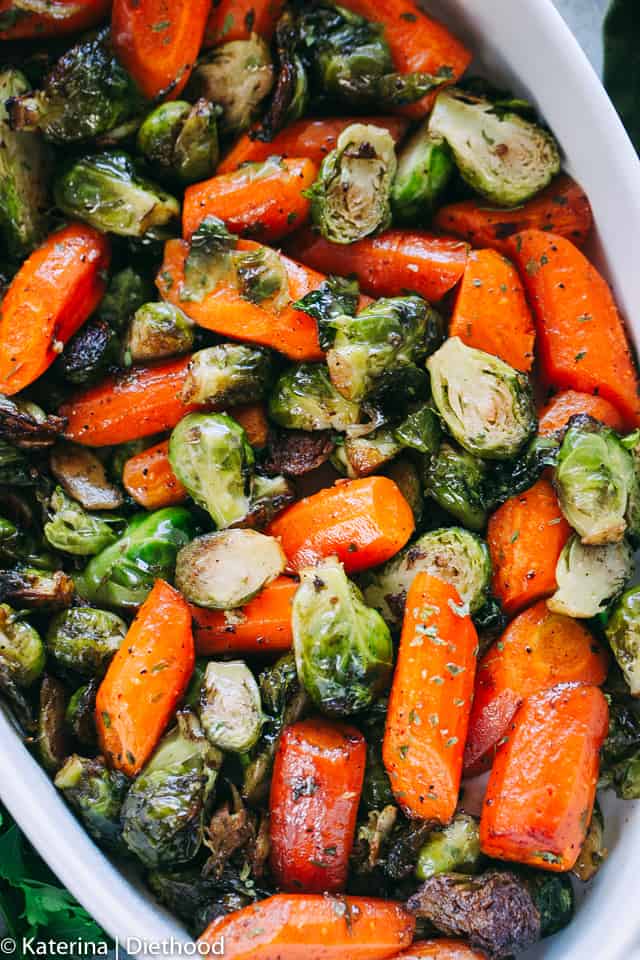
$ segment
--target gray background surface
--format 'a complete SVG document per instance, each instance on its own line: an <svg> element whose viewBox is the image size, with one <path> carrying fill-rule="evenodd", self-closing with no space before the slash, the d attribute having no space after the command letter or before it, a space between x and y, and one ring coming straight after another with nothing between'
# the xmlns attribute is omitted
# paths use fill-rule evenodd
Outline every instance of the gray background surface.
<svg viewBox="0 0 640 960"><path fill-rule="evenodd" d="M603 19L608 5L608 0L553 0L556 6L562 14L586 51L597 71L602 73L602 45L601 32Z"/></svg>

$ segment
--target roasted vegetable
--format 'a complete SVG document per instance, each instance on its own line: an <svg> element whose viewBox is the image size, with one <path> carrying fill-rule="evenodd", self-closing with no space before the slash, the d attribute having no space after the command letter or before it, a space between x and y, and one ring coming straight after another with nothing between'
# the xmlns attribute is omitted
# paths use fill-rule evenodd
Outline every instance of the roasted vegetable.
<svg viewBox="0 0 640 960"><path fill-rule="evenodd" d="M266 528L277 515L287 506L295 500L295 490L289 480L283 476L266 476L262 474L256 474L253 479L251 494L251 503L249 512L242 522L248 527L261 529Z"/></svg>
<svg viewBox="0 0 640 960"><path fill-rule="evenodd" d="M47 651L62 669L87 678L101 678L106 671L109 662L122 643L127 631L127 625L122 619L113 613L89 607L74 607L58 614L51 622L48 629L46 640Z"/></svg>
<svg viewBox="0 0 640 960"><path fill-rule="evenodd" d="M130 322L125 343L125 356L127 363L144 362L183 354L192 351L194 340L194 325L187 316L175 306L166 302L151 302L139 307Z"/></svg>
<svg viewBox="0 0 640 960"><path fill-rule="evenodd" d="M48 543L56 549L79 556L93 556L116 542L119 529L122 525L122 517L109 517L89 513L76 501L68 497L61 487L57 487L51 497L49 519L44 526L44 533Z"/></svg>
<svg viewBox="0 0 640 960"><path fill-rule="evenodd" d="M360 422L361 415L360 406L338 393L331 381L326 366L322 364L305 364L293 365L279 377L270 395L269 404L269 416L282 427L306 431L327 430L345 431L349 427Z"/></svg>
<svg viewBox="0 0 640 960"><path fill-rule="evenodd" d="M381 468L401 452L402 446L391 429L383 427L373 432L360 437L347 437L342 445L337 447L338 462L343 461L348 477L363 477L379 472Z"/></svg>
<svg viewBox="0 0 640 960"><path fill-rule="evenodd" d="M131 318L140 307L151 299L153 286L147 277L129 266L113 274L110 280L105 294L96 312L99 319L107 324L114 330L118 332L124 332Z"/></svg>
<svg viewBox="0 0 640 960"><path fill-rule="evenodd" d="M114 850L120 850L122 829L120 816L123 802L131 781L117 770L110 770L101 758L87 759L73 753L56 775L54 782L74 811L78 814L89 834L101 845Z"/></svg>
<svg viewBox="0 0 640 960"><path fill-rule="evenodd" d="M429 132L428 121L421 125L402 147L398 157L397 172L392 186L391 201L394 222L420 225L432 215L453 174L455 168L450 149L442 138L434 136Z"/></svg>
<svg viewBox="0 0 640 960"><path fill-rule="evenodd" d="M293 305L307 313L317 321L320 346L326 351L331 346L335 333L330 322L343 315L355 316L358 308L359 300L358 284L355 280L336 276L331 276L320 284L318 288L312 291Z"/></svg>
<svg viewBox="0 0 640 960"><path fill-rule="evenodd" d="M60 443L55 446L50 455L50 465L51 471L67 493L76 500L87 510L111 510L122 506L124 498L120 489L108 481L104 465L95 453L87 448L66 443Z"/></svg>
<svg viewBox="0 0 640 960"><path fill-rule="evenodd" d="M402 446L433 457L439 449L441 437L441 430L438 418L430 405L424 404L414 411L408 414L393 431L395 437Z"/></svg>
<svg viewBox="0 0 640 960"><path fill-rule="evenodd" d="M54 444L64 429L65 423L63 418L53 415L48 415L35 403L17 398L0 395L0 439L12 443L17 447L25 451L44 449Z"/></svg>
<svg viewBox="0 0 640 960"><path fill-rule="evenodd" d="M334 449L334 440L329 431L319 431L309 432L301 430L286 430L278 431L272 430L269 437L267 459L265 465L266 471L276 473L281 472L287 476L302 476L316 469L328 460Z"/></svg>
<svg viewBox="0 0 640 960"><path fill-rule="evenodd" d="M593 878L600 868L607 856L608 852L604 844L604 820L600 806L596 801L587 835L577 861L572 872L583 882L587 882Z"/></svg>
<svg viewBox="0 0 640 960"><path fill-rule="evenodd" d="M185 101L171 101L160 105L147 116L138 130L137 139L138 149L157 170L159 175L164 175L187 184L203 180L213 175L219 159L217 124L218 109L209 101L201 97L193 106Z"/></svg>
<svg viewBox="0 0 640 960"><path fill-rule="evenodd" d="M52 610L70 606L74 595L74 582L68 574L59 570L54 571L21 565L11 570L0 571L0 600L6 601L21 608Z"/></svg>
<svg viewBox="0 0 640 960"><path fill-rule="evenodd" d="M66 708L65 717L66 724L75 740L83 746L96 750L97 744L97 734L95 720L96 696L99 683L93 679L77 689L70 698Z"/></svg>
<svg viewBox="0 0 640 960"><path fill-rule="evenodd" d="M226 407L254 402L262 398L271 383L273 366L270 353L262 348L244 344L224 343L197 352L192 356L182 393L185 402Z"/></svg>
<svg viewBox="0 0 640 960"><path fill-rule="evenodd" d="M0 665L3 675L8 675L19 688L31 686L41 675L44 669L46 657L45 649L39 634L22 616L3 603L0 607ZM0 680L0 691L3 686Z"/></svg>
<svg viewBox="0 0 640 960"><path fill-rule="evenodd" d="M429 496L460 523L475 531L483 531L487 521L487 509L484 488L487 470L485 463L477 457L467 451L457 449L449 443L442 443L436 456L427 462L425 476L425 493Z"/></svg>
<svg viewBox="0 0 640 960"><path fill-rule="evenodd" d="M441 829L430 834L420 851L416 865L416 877L423 882L438 874L454 872L464 874L476 873L482 858L481 854L478 822L474 817L460 812L450 823Z"/></svg>
<svg viewBox="0 0 640 960"><path fill-rule="evenodd" d="M274 74L269 49L264 40L254 34L250 39L233 41L219 46L203 55L199 61L192 76L191 84L200 96L214 102L221 107L220 130L226 136L235 136L247 130L256 116L258 108L273 86Z"/></svg>
<svg viewBox="0 0 640 960"><path fill-rule="evenodd" d="M558 588L546 603L552 611L579 618L590 618L604 612L611 600L618 596L632 575L634 570L633 551L626 541L598 546L584 545L578 536L574 535L565 544L556 567L556 577Z"/></svg>
<svg viewBox="0 0 640 960"><path fill-rule="evenodd" d="M40 761L46 770L52 774L62 767L68 755L67 742L67 733L65 721L66 701L65 689L62 683L53 676L46 674L43 678L40 688L39 708L36 739L35 743Z"/></svg>
<svg viewBox="0 0 640 960"><path fill-rule="evenodd" d="M203 732L211 744L225 751L244 753L252 748L260 736L263 720L259 687L254 676L243 661L211 662L206 667L198 710Z"/></svg>
<svg viewBox="0 0 640 960"><path fill-rule="evenodd" d="M283 128L299 120L307 110L310 98L309 79L307 66L297 48L298 41L297 22L292 9L285 7L277 23L275 33L276 72L274 88L268 106L254 135L267 142L271 142Z"/></svg>
<svg viewBox="0 0 640 960"><path fill-rule="evenodd" d="M640 696L640 587L631 587L620 599L615 606L610 617L605 630L608 642L621 669L625 679L633 696Z"/></svg>

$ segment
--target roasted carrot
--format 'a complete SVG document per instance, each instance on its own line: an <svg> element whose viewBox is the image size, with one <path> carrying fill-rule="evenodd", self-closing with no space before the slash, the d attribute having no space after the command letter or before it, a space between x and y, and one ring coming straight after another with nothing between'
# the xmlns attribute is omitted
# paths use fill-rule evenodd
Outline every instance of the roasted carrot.
<svg viewBox="0 0 640 960"><path fill-rule="evenodd" d="M358 729L319 718L312 718L287 727L282 734L275 757L270 796L270 864L278 888L289 892L336 893L345 889L366 763L366 742Z"/></svg>
<svg viewBox="0 0 640 960"><path fill-rule="evenodd" d="M194 668L195 658L189 606L179 593L163 580L157 580L151 592L141 607L122 644L112 661L98 691L96 701L96 722L101 750L113 766L132 777L140 771L153 751L175 708L185 691Z"/></svg>
<svg viewBox="0 0 640 960"><path fill-rule="evenodd" d="M0 40L13 40L29 38L43 39L83 31L95 26L108 16L111 6L111 0L50 0L45 4L26 4L17 0L0 0L0 22L4 24L0 32Z"/></svg>
<svg viewBox="0 0 640 960"><path fill-rule="evenodd" d="M88 446L101 446L119 444L172 429L194 407L186 405L181 399L181 391L185 381L189 358L184 356L152 367L139 367L114 377L109 377L100 383L78 394L60 407L60 414L68 419L65 437Z"/></svg>
<svg viewBox="0 0 640 960"><path fill-rule="evenodd" d="M600 685L606 679L608 660L606 653L582 622L549 611L546 602L542 600L519 614L485 655L478 667L464 759L465 773L474 775L488 766L518 707L525 698L561 683L572 682Z"/></svg>
<svg viewBox="0 0 640 960"><path fill-rule="evenodd" d="M571 390L567 390L556 394L541 410L539 414L539 434L548 435L565 427L571 417L581 414L588 415L606 425L619 432L624 432L624 420L616 408L607 399L591 394L586 394Z"/></svg>
<svg viewBox="0 0 640 960"><path fill-rule="evenodd" d="M462 238L477 248L490 247L506 255L511 255L509 238L522 231L532 229L548 231L567 238L580 247L584 244L592 228L593 218L588 198L580 186L567 175L561 175L531 200L513 210L493 208L478 200L463 201L442 207L436 214L433 222L435 226L445 232Z"/></svg>
<svg viewBox="0 0 640 960"><path fill-rule="evenodd" d="M51 235L23 264L13 279L0 307L0 392L9 395L15 394L32 383L53 363L65 344L94 310L105 292L105 273L110 263L110 245L106 237L85 224L72 223Z"/></svg>
<svg viewBox="0 0 640 960"><path fill-rule="evenodd" d="M231 232L263 242L275 242L305 223L309 218L310 202L303 194L315 181L318 167L309 159L283 159L269 163L245 166L234 172L219 175L191 186L186 190L183 205L183 237L188 240L206 216L214 216L224 221Z"/></svg>
<svg viewBox="0 0 640 960"><path fill-rule="evenodd" d="M284 510L269 526L268 532L281 540L290 568L294 571L316 563L323 558L335 555L344 565L346 572L350 573L376 566L393 556L405 545L414 529L414 517L409 505L394 482L386 477L375 476L351 481L340 480L333 486L303 499Z"/></svg>
<svg viewBox="0 0 640 960"><path fill-rule="evenodd" d="M224 955L227 960L307 960L311 957L315 960L387 960L412 942L416 921L399 902L369 898L346 896L281 894L270 897L229 915L215 919L200 937L199 943L214 945L224 938Z"/></svg>
<svg viewBox="0 0 640 960"><path fill-rule="evenodd" d="M640 383L622 320L618 312L609 286L596 269L574 245L563 237L535 230L518 233L511 241L513 257L520 270L536 322L538 352L541 376L547 385L558 390L571 389L600 396L611 402L618 410L629 428L640 425Z"/></svg>
<svg viewBox="0 0 640 960"><path fill-rule="evenodd" d="M355 274L364 292L374 297L402 295L407 292L417 293L432 301L439 300L458 283L464 273L468 251L467 244L455 239L435 236L424 231L392 229L372 238L366 238L346 246L330 242L306 228L291 239L290 248L301 261L322 272L343 275Z"/></svg>
<svg viewBox="0 0 640 960"><path fill-rule="evenodd" d="M472 948L465 941L443 938L435 940L415 942L411 947L396 956L391 960L422 960L422 958L433 958L433 960L486 960L486 954Z"/></svg>
<svg viewBox="0 0 640 960"><path fill-rule="evenodd" d="M364 118L360 117L345 117L321 119L302 119L286 127L269 142L256 139L249 133L242 136L223 159L218 168L218 174L225 174L234 171L244 163L261 162L272 156L307 158L315 163L320 164L326 155L335 148L338 138L342 131L355 122L370 123L386 129L397 143L403 138L408 125L403 118L391 116L373 116Z"/></svg>
<svg viewBox="0 0 640 960"><path fill-rule="evenodd" d="M556 566L560 553L571 532L569 525L561 513L553 486L543 477L527 491L511 498L498 508L489 520L487 536L493 567L493 589L507 614L511 616L540 598L550 596L556 589Z"/></svg>
<svg viewBox="0 0 640 960"><path fill-rule="evenodd" d="M155 282L163 298L179 307L198 325L224 336L272 347L295 361L310 361L322 359L315 320L307 314L288 306L278 311L247 300L232 283L222 280L215 289L205 295L201 301L182 299L185 263L189 250L188 244L179 240L170 240L166 243L164 261ZM289 293L292 300L297 300L318 287L324 279L322 275L283 256L282 261L288 277ZM260 245L250 240L239 240L237 247L240 251L258 250Z"/></svg>
<svg viewBox="0 0 640 960"><path fill-rule="evenodd" d="M186 499L187 492L173 472L168 457L168 440L165 440L131 457L125 464L123 471L123 485L131 497L142 506L149 510L154 510L180 503Z"/></svg>
<svg viewBox="0 0 640 960"><path fill-rule="evenodd" d="M214 0L206 27L203 46L208 47L239 40L248 40L254 32L268 42L274 33L276 22L284 6L284 0Z"/></svg>
<svg viewBox="0 0 640 960"><path fill-rule="evenodd" d="M466 344L499 357L518 370L529 372L532 367L534 356L535 330L533 320L517 270L505 257L490 248L470 252L458 294L450 326L449 335L458 337Z"/></svg>
<svg viewBox="0 0 640 960"><path fill-rule="evenodd" d="M189 78L201 46L210 9L210 0L192 0L188 3L178 0L113 0L111 34L117 56L147 98L173 99L181 92Z"/></svg>
<svg viewBox="0 0 640 960"><path fill-rule="evenodd" d="M505 742L498 750L487 788L480 825L481 848L485 854L500 859L511 860L553 871L567 871L573 867L580 852L592 816L599 766L599 752L608 731L608 707L606 699L598 687L569 683L528 698L516 714Z"/></svg>
<svg viewBox="0 0 640 960"><path fill-rule="evenodd" d="M455 588L428 573L420 572L414 578L408 592L400 643L389 703L383 747L383 760L396 801L409 817L447 823L453 815L458 801L464 747L473 691L478 639L474 625Z"/></svg>
<svg viewBox="0 0 640 960"><path fill-rule="evenodd" d="M254 448L259 449L264 448L268 442L269 425L264 405L256 403L238 406L231 409L229 413L244 429L249 442Z"/></svg>
<svg viewBox="0 0 640 960"><path fill-rule="evenodd" d="M226 653L247 655L265 653L278 653L290 650L292 643L292 633L291 618L293 598L298 588L298 581L282 576L267 585L257 596L241 609L229 612L213 610L192 606L196 650L199 655L216 655Z"/></svg>

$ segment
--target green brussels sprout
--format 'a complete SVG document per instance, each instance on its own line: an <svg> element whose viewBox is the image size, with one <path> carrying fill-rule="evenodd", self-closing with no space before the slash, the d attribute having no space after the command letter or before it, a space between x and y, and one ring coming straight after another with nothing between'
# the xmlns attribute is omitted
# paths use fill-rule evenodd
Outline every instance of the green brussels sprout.
<svg viewBox="0 0 640 960"><path fill-rule="evenodd" d="M89 607L74 607L60 613L54 617L49 626L46 639L47 650L59 666L83 677L102 677L110 661L119 648L127 632L127 624L114 613Z"/></svg>
<svg viewBox="0 0 640 960"><path fill-rule="evenodd" d="M51 571L22 566L9 570L0 570L0 600L8 602L22 608L51 610L69 606L74 597L74 584L72 578L62 570Z"/></svg>
<svg viewBox="0 0 640 960"><path fill-rule="evenodd" d="M225 136L236 136L247 130L256 117L259 106L272 89L274 81L274 72L268 44L254 33L249 40L232 41L208 51L200 58L192 76L191 84L200 96L216 103L222 110L220 129Z"/></svg>
<svg viewBox="0 0 640 960"><path fill-rule="evenodd" d="M191 414L182 419L172 433L169 444L169 458L174 472L195 502L209 513L218 528L223 529L241 520L249 513L254 460L253 451L241 426L226 414Z"/></svg>
<svg viewBox="0 0 640 960"><path fill-rule="evenodd" d="M64 418L45 413L38 405L32 402L14 397L8 397L0 394L0 438L14 444L22 450L28 451L48 448L58 440L65 428L65 422Z"/></svg>
<svg viewBox="0 0 640 960"><path fill-rule="evenodd" d="M124 498L120 489L107 480L106 471L102 460L89 448L74 444L64 442L56 445L52 450L50 456L50 465L51 471L67 493L86 510L111 510L122 506Z"/></svg>
<svg viewBox="0 0 640 960"><path fill-rule="evenodd" d="M330 322L343 315L355 316L357 312L359 303L359 288L356 280L336 276L330 276L315 289L293 304L293 308L306 312L316 320L318 328L318 335L321 348L326 351L332 346L335 335L335 330Z"/></svg>
<svg viewBox="0 0 640 960"><path fill-rule="evenodd" d="M442 195L449 183L455 169L450 149L442 138L433 136L429 130L429 122L425 121L415 132L403 146L399 154L397 172L392 186L391 201L394 222L406 224L420 224L432 216Z"/></svg>
<svg viewBox="0 0 640 960"><path fill-rule="evenodd" d="M486 543L476 535L460 527L448 527L427 532L403 550L372 575L365 592L366 603L380 611L386 622L394 626L401 625L408 590L416 574L425 571L438 577L456 588L463 603L467 604L471 613L479 611L487 599L492 573L490 554Z"/></svg>
<svg viewBox="0 0 640 960"><path fill-rule="evenodd" d="M96 311L96 316L118 332L124 332L131 318L140 307L151 299L153 295L153 285L146 276L138 272L131 267L126 267L113 275L110 280L105 294Z"/></svg>
<svg viewBox="0 0 640 960"><path fill-rule="evenodd" d="M189 862L196 856L202 844L205 818L211 803L217 777L222 761L222 755L205 737L194 715L186 711L178 716L178 726L164 736L153 755L129 790L122 807L122 836L127 848L148 868L152 869L162 865L177 865Z"/></svg>
<svg viewBox="0 0 640 960"><path fill-rule="evenodd" d="M237 246L238 238L228 230L224 222L217 217L207 216L193 233L189 245L189 252L184 263L184 280L180 292L180 301L185 302L200 302L223 281L237 283L236 259L235 251Z"/></svg>
<svg viewBox="0 0 640 960"><path fill-rule="evenodd" d="M556 467L559 451L559 442L555 437L536 435L515 459L491 462L486 464L487 472L483 486L486 508L492 510L512 497L527 490L535 484L547 467Z"/></svg>
<svg viewBox="0 0 640 960"><path fill-rule="evenodd" d="M438 314L419 295L393 298L384 298L364 309L357 317L341 316L331 322L335 332L334 342L327 355L327 362L332 382L341 395L352 401L359 402L388 386L390 380L403 378L410 367L423 361L430 351L430 347L434 348L442 341L442 321Z"/></svg>
<svg viewBox="0 0 640 960"><path fill-rule="evenodd" d="M259 687L252 673L243 661L210 662L206 670L198 713L203 731L211 744L225 751L244 753L254 746L260 735L263 719Z"/></svg>
<svg viewBox="0 0 640 960"><path fill-rule="evenodd" d="M640 587L633 587L622 595L614 607L605 630L606 636L615 658L623 674L631 693L635 697L640 696Z"/></svg>
<svg viewBox="0 0 640 960"><path fill-rule="evenodd" d="M242 522L244 526L255 528L265 528L275 516L295 499L295 489L287 478L281 475L273 477L256 474L253 479L251 495L251 503L249 512Z"/></svg>
<svg viewBox="0 0 640 960"><path fill-rule="evenodd" d="M64 686L59 680L49 675L44 675L40 689L40 702L36 737L35 742L40 762L49 773L53 774L61 768L68 756L66 722L66 695Z"/></svg>
<svg viewBox="0 0 640 960"><path fill-rule="evenodd" d="M65 380L74 385L81 386L92 384L105 374L109 368L118 366L121 350L120 339L117 333L106 321L96 318L83 326L71 339L60 356L55 362L55 370Z"/></svg>
<svg viewBox="0 0 640 960"><path fill-rule="evenodd" d="M217 124L218 109L208 100L201 98L193 106L185 101L172 101L161 104L147 116L138 130L137 145L140 152L162 173L170 175L185 184L201 181L213 175L219 159Z"/></svg>
<svg viewBox="0 0 640 960"><path fill-rule="evenodd" d="M54 784L62 793L69 804L81 819L87 831L97 843L110 849L118 851L121 843L122 830L120 816L123 802L129 786L129 779L119 771L107 768L102 758L88 759L73 753L55 776Z"/></svg>
<svg viewBox="0 0 640 960"><path fill-rule="evenodd" d="M98 743L95 721L96 698L98 687L98 681L94 679L78 688L71 696L67 705L65 716L66 725L73 736L79 743L92 749L97 749Z"/></svg>
<svg viewBox="0 0 640 960"><path fill-rule="evenodd" d="M432 136L444 139L451 149L457 166L463 178L473 189L497 206L516 206L523 203L544 188L559 171L561 163L558 146L553 136L536 124L509 110L500 108L490 101L460 90L448 89L438 95L429 122L429 131Z"/></svg>
<svg viewBox="0 0 640 960"><path fill-rule="evenodd" d="M293 602L292 621L296 662L299 677L309 696L322 711L332 716L347 716L367 708L389 683L393 664L393 646L389 630L378 612L366 606L360 591L347 577L341 564L332 558L300 572L300 585Z"/></svg>
<svg viewBox="0 0 640 960"><path fill-rule="evenodd" d="M41 676L45 666L46 655L44 646L38 632L19 614L3 603L0 607L0 664L19 687L29 687Z"/></svg>
<svg viewBox="0 0 640 960"><path fill-rule="evenodd" d="M523 879L539 913L540 921L541 937L545 938L558 932L570 923L573 917L575 904L572 884L568 875L560 873L553 874L542 870L527 870Z"/></svg>
<svg viewBox="0 0 640 960"><path fill-rule="evenodd" d="M604 819L600 806L596 800L589 828L576 863L571 872L583 882L587 882L595 876L606 858L608 853L604 841Z"/></svg>
<svg viewBox="0 0 640 960"><path fill-rule="evenodd" d="M492 460L504 460L514 456L535 433L537 425L532 389L528 378L495 356L465 345L457 336L449 339L427 360L427 368L430 374L434 403L448 430L463 448L474 455Z"/></svg>
<svg viewBox="0 0 640 960"><path fill-rule="evenodd" d="M14 487L34 486L38 480L38 472L30 463L25 453L12 444L0 439L0 485Z"/></svg>
<svg viewBox="0 0 640 960"><path fill-rule="evenodd" d="M120 517L104 517L89 513L76 501L68 497L61 487L56 487L50 501L50 518L44 526L45 538L54 549L80 556L93 556L117 541L117 531L122 522Z"/></svg>
<svg viewBox="0 0 640 960"><path fill-rule="evenodd" d="M120 65L114 54L109 30L103 30L80 41L60 58L45 80L41 90L11 98L7 105L10 123L14 130L41 130L46 139L58 144L63 144L91 139L110 132L137 117L144 108L144 102L130 76Z"/></svg>
<svg viewBox="0 0 640 960"><path fill-rule="evenodd" d="M411 507L417 527L421 523L424 513L424 500L421 479L416 464L411 460L405 457L398 457L392 463L388 465L385 471L386 475L396 483L405 499Z"/></svg>
<svg viewBox="0 0 640 960"><path fill-rule="evenodd" d="M609 602L621 593L634 571L633 551L625 539L617 543L597 546L584 545L578 536L574 535L565 543L556 566L557 591L547 601L547 605L553 612L583 619L594 617L606 610Z"/></svg>
<svg viewBox="0 0 640 960"><path fill-rule="evenodd" d="M394 429L394 436L403 447L415 450L420 453L434 456L439 448L442 433L439 420L437 416L429 405L425 404L406 416L404 420Z"/></svg>
<svg viewBox="0 0 640 960"><path fill-rule="evenodd" d="M260 248L236 254L234 258L237 285L241 296L253 303L268 306L276 312L282 309L290 303L288 276L281 256L274 250L262 245Z"/></svg>
<svg viewBox="0 0 640 960"><path fill-rule="evenodd" d="M466 451L454 448L451 444L443 443L435 457L427 464L425 478L425 493L462 524L472 530L477 531L483 530L487 521L487 510L483 493L483 488L487 470L484 462Z"/></svg>
<svg viewBox="0 0 640 960"><path fill-rule="evenodd" d="M312 221L326 239L335 243L348 244L386 228L391 224L390 193L396 170L395 144L388 130L371 125L357 123L346 128L338 138L336 148L327 155L323 161L317 179L309 191Z"/></svg>
<svg viewBox="0 0 640 960"><path fill-rule="evenodd" d="M157 578L170 580L173 576L178 550L194 537L196 528L192 514L183 507L167 507L149 514L145 512L134 516L118 540L89 561L83 572L75 577L76 590L83 600L110 608L136 609L143 603Z"/></svg>
<svg viewBox="0 0 640 960"><path fill-rule="evenodd" d="M291 366L277 380L269 399L269 417L282 427L306 431L327 430L345 431L349 427L359 423L361 418L360 406L343 397L332 384L327 367L323 364L302 363Z"/></svg>
<svg viewBox="0 0 640 960"><path fill-rule="evenodd" d="M236 343L223 343L197 352L192 356L182 392L182 398L186 403L231 406L256 402L263 397L272 380L273 362L269 351L252 345Z"/></svg>
<svg viewBox="0 0 640 960"><path fill-rule="evenodd" d="M164 358L191 352L194 341L194 327L190 319L177 307L167 302L151 302L139 307L130 322L125 343L125 356L127 364Z"/></svg>
<svg viewBox="0 0 640 960"><path fill-rule="evenodd" d="M391 429L387 428L381 428L372 433L358 437L346 437L343 446L344 454L346 459L348 476L359 477L364 477L376 472L401 452L402 446Z"/></svg>
<svg viewBox="0 0 640 960"><path fill-rule="evenodd" d="M358 719L358 725L366 738L367 750L365 772L360 805L360 813L370 815L377 811L381 811L395 804L392 788L384 766L382 754L382 746L388 709L388 697L381 697L366 711Z"/></svg>
<svg viewBox="0 0 640 960"><path fill-rule="evenodd" d="M249 529L232 529L211 533L198 537L180 550L177 559L175 577L177 586L187 599L200 606L212 609L231 610L245 605L266 585L282 573L286 566L286 558L277 539Z"/></svg>
<svg viewBox="0 0 640 960"><path fill-rule="evenodd" d="M479 825L475 817L459 812L449 824L431 833L419 853L415 871L416 876L421 882L441 873L455 872L465 874L477 873L482 856L480 846Z"/></svg>
<svg viewBox="0 0 640 960"><path fill-rule="evenodd" d="M177 200L157 185L139 174L132 159L122 151L110 150L102 153L85 156L75 160L67 171L58 178L54 185L54 196L57 206L68 216L82 220L104 232L110 232L122 236L141 237L151 229L167 224L180 215L180 206Z"/></svg>

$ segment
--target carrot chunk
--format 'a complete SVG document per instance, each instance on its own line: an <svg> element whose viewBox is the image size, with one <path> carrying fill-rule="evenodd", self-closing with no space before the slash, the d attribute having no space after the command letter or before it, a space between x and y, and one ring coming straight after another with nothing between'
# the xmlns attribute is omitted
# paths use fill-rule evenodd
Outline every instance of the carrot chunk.
<svg viewBox="0 0 640 960"><path fill-rule="evenodd" d="M571 417L581 414L588 415L606 425L619 432L624 432L624 420L616 408L607 400L601 397L572 390L568 390L556 394L539 413L539 434L548 435L565 427Z"/></svg>
<svg viewBox="0 0 640 960"><path fill-rule="evenodd" d="M254 32L268 42L272 38L278 18L284 6L284 0L213 0L205 31L204 46L208 47L239 40L248 40Z"/></svg>
<svg viewBox="0 0 640 960"><path fill-rule="evenodd" d="M187 498L187 492L172 470L168 457L168 439L131 457L125 464L123 471L123 485L133 499L148 510L154 510L181 503Z"/></svg>
<svg viewBox="0 0 640 960"><path fill-rule="evenodd" d="M242 608L231 612L207 609L193 605L191 609L194 621L194 635L197 654L202 655L214 655L226 653L249 655L286 652L292 645L292 604L299 582L283 575L267 585L258 595Z"/></svg>

